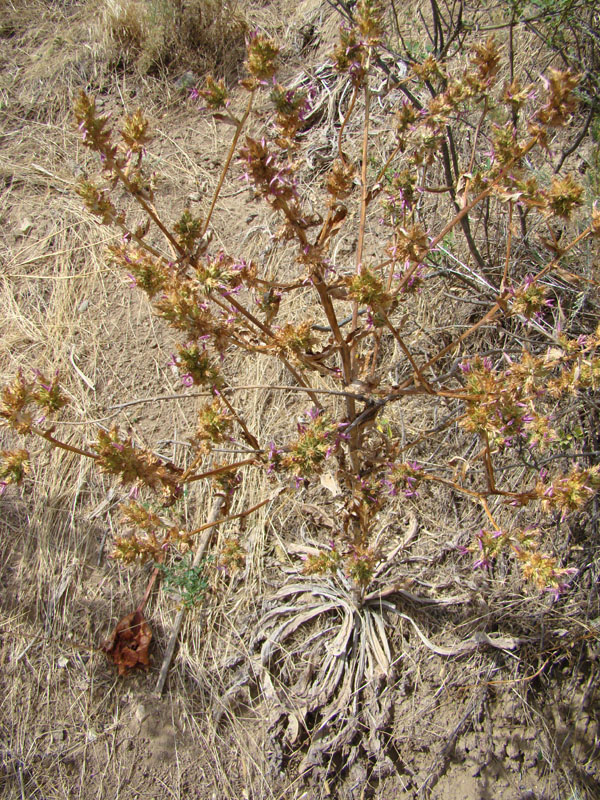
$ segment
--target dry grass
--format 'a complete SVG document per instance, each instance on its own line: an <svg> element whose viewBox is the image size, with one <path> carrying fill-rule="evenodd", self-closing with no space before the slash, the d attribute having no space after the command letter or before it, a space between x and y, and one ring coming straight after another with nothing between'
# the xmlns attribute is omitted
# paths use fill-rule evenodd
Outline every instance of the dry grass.
<svg viewBox="0 0 600 800"><path fill-rule="evenodd" d="M103 30L105 42L112 59L124 66L134 66L143 74L159 72L166 69L193 69L197 76L205 71L229 77L238 75L245 51L244 42L248 24L236 0L223 3L217 0L196 0L184 3L174 0L105 0L103 12Z"/></svg>

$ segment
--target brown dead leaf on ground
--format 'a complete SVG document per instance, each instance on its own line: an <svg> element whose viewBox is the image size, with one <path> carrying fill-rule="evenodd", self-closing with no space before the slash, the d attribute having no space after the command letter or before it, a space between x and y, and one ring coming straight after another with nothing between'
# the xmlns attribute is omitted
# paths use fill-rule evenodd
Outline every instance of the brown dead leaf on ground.
<svg viewBox="0 0 600 800"><path fill-rule="evenodd" d="M124 675L137 666L148 667L150 663L149 649L152 639L152 631L143 614L140 610L136 610L122 618L117 625L110 638L103 644L102 649L117 666L119 675Z"/></svg>

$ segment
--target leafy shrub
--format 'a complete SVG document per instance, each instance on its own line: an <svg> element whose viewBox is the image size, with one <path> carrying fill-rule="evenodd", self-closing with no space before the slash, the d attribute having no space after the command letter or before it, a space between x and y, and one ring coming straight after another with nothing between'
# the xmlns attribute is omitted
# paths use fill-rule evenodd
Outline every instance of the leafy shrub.
<svg viewBox="0 0 600 800"><path fill-rule="evenodd" d="M201 602L208 587L208 581L205 574L205 570L208 560L201 562L197 567L193 566L191 555L187 552L182 558L167 566L163 564L157 565L162 574L163 583L166 589L179 595L181 604L189 609Z"/></svg>
<svg viewBox="0 0 600 800"><path fill-rule="evenodd" d="M94 460L100 470L118 478L133 494L122 515L137 531L117 538L114 555L128 563L161 558L172 548L188 550L198 532L186 530L175 516L184 487L198 480L212 480L228 505L250 467L290 490L318 494L323 479L336 499L338 512L327 543L305 557L304 574L330 576L352 593L357 609L369 605L386 561L383 520L430 503L472 502L472 538L458 548L473 555L474 566L492 572L496 562L511 554L527 580L558 597L575 570L561 562L546 545L547 531L584 507L600 487L600 468L594 465L593 398L600 376L600 329L595 312L582 320L562 297L594 280L586 263L586 248L600 233L600 211L583 207L585 193L575 177L551 172L551 138L577 114L576 75L551 69L538 88L513 80L499 86L500 52L493 37L473 45L468 64L455 66L429 55L380 94L393 136L374 164L368 151L383 21L379 3L359 1L352 25L342 27L333 62L350 92L324 179L319 213L308 207L301 186L307 175L300 134L310 123L316 92L310 84L293 88L276 83L278 45L256 32L249 37L242 107L213 77L195 95L210 112L235 130L219 182L203 217L186 210L169 223L156 211L155 190L144 163L151 130L141 110L126 118L118 131L97 110L93 99L82 93L74 107L84 144L100 156L101 175L81 181L79 192L90 212L121 234L109 255L148 297L156 313L183 337L173 361L185 387L202 387L211 399L199 411L190 462L180 465L154 455L117 429L98 430L95 443L74 445L58 435L52 418L69 404L57 376L19 374L3 391L0 416L18 434L40 436L52 445ZM236 155L244 177L282 222L273 244L295 254L286 274L270 275L262 264L211 246L210 224L224 182ZM283 441L272 441L252 429L236 399L234 356L240 353L276 360L288 374L288 385L262 388L304 395L310 404ZM247 131L252 108L258 94L267 92L273 105L273 125L260 136ZM4 452L1 478L6 486L26 477L28 455L20 449ZM335 240L345 226L358 234L352 263L335 261ZM132 210L117 204L117 185L134 201L146 221L139 225ZM148 512L135 496L161 496L166 513ZM223 461L219 450L233 442L245 457ZM423 421L408 442L405 430L407 414ZM316 302L298 322L308 289ZM583 413L585 430L576 426Z"/></svg>

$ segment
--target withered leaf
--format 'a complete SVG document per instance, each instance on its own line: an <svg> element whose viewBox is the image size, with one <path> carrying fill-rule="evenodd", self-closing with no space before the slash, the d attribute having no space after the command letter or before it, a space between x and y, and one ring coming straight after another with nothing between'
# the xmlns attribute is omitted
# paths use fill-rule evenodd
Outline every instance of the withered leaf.
<svg viewBox="0 0 600 800"><path fill-rule="evenodd" d="M334 498L342 494L342 490L339 482L336 476L331 470L320 475L320 480L321 486L328 490Z"/></svg>
<svg viewBox="0 0 600 800"><path fill-rule="evenodd" d="M152 632L141 611L137 610L122 618L117 625L110 638L103 644L102 649L117 666L119 675L125 675L130 670L138 666L146 668L150 665L149 649L152 639Z"/></svg>

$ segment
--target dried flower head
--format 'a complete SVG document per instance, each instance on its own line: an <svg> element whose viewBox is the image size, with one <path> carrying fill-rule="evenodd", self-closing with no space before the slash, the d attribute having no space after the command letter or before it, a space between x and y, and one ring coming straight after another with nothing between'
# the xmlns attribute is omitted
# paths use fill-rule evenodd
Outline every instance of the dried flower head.
<svg viewBox="0 0 600 800"><path fill-rule="evenodd" d="M20 484L23 480L25 476L30 470L30 457L28 451L24 449L18 449L14 450L0 450L0 496L8 484Z"/></svg>
<svg viewBox="0 0 600 800"><path fill-rule="evenodd" d="M346 199L351 193L354 188L354 178L356 169L353 164L344 162L340 159L335 159L326 180L326 186L328 193L338 200Z"/></svg>
<svg viewBox="0 0 600 800"><path fill-rule="evenodd" d="M251 76L259 80L264 81L272 78L277 69L277 60L279 52L279 47L269 38L254 31L250 36L247 45L247 56L246 67Z"/></svg>
<svg viewBox="0 0 600 800"><path fill-rule="evenodd" d="M204 99L208 108L213 111L217 111L226 108L229 104L229 96L223 80L216 81L210 74L206 79L204 88L198 91L198 95Z"/></svg>
<svg viewBox="0 0 600 800"><path fill-rule="evenodd" d="M573 176L569 174L562 178L554 177L550 188L544 194L546 202L546 209L550 214L565 219L569 219L573 211L583 204L583 186L576 181Z"/></svg>
<svg viewBox="0 0 600 800"><path fill-rule="evenodd" d="M149 132L149 123L139 108L133 115L129 115L124 119L123 127L120 132L128 151L133 154L143 154L151 139Z"/></svg>
<svg viewBox="0 0 600 800"><path fill-rule="evenodd" d="M82 135L84 145L96 151L103 157L105 166L110 166L116 153L116 147L112 143L112 132L108 125L109 119L108 115L101 115L97 113L95 99L89 96L85 92L81 91L74 104L73 110L78 129Z"/></svg>
<svg viewBox="0 0 600 800"><path fill-rule="evenodd" d="M579 76L568 70L564 72L550 68L548 77L543 79L547 94L546 102L537 114L537 120L543 125L550 127L558 127L566 124L577 107L577 100L573 92L579 81Z"/></svg>

